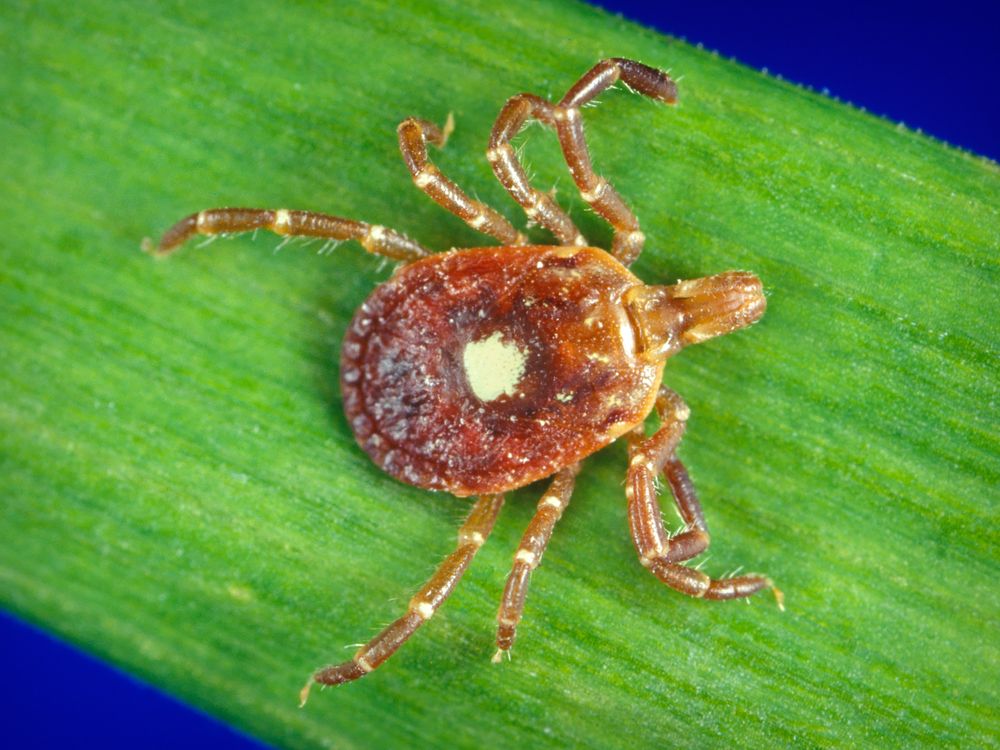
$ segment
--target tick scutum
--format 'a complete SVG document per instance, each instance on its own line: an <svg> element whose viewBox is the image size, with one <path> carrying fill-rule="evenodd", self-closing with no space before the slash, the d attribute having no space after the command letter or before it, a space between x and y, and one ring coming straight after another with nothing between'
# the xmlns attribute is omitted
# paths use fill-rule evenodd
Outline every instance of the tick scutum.
<svg viewBox="0 0 1000 750"><path fill-rule="evenodd" d="M358 311L346 335L342 353L342 385L347 415L360 446L388 473L410 484L460 495L495 493L522 486L605 446L640 421L652 406L663 363L649 363L636 356L634 332L621 300L626 291L642 282L605 252L594 248L530 247L457 250L413 263L379 286Z"/></svg>

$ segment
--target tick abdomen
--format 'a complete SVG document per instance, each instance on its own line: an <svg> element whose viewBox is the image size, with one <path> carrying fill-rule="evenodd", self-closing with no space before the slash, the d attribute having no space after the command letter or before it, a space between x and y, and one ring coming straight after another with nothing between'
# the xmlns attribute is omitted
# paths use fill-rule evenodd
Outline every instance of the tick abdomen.
<svg viewBox="0 0 1000 750"><path fill-rule="evenodd" d="M458 250L411 263L375 290L355 316L342 344L341 377L345 410L359 444L383 470L407 483L460 495L499 493L537 480L600 449L643 420L652 407L664 364L639 359L634 333L622 301L625 291L642 283L604 251L593 248L531 246Z"/></svg>

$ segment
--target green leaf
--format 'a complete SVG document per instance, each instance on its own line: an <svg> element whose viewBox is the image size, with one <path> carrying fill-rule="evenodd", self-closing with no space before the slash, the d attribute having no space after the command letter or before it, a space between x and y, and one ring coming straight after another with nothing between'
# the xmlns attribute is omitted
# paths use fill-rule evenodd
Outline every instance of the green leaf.
<svg viewBox="0 0 1000 750"><path fill-rule="evenodd" d="M0 244L0 490L0 599L4 607L268 741L281 745L346 747L981 746L998 744L998 356L997 313L1000 183L998 165L579 4L440 0L402 4L119 4L5 4L0 12L4 230ZM787 613L762 597L750 606L690 600L665 588L639 566L626 530L621 445L591 458L532 587L512 663L490 665L496 605L511 556L541 489L516 492L458 592L432 621L375 675L295 705L305 675L401 613L409 596L450 548L467 503L401 485L380 473L354 444L336 389L338 343L353 311L389 270L349 243L327 258L264 234L217 242L158 263L138 252L140 241L193 210L227 204L316 209L393 226L436 248L484 242L413 189L396 151L394 125L411 113L441 122L453 111L459 127L437 161L458 183L523 223L482 158L489 128L505 97L524 90L559 97L595 60L613 54L672 69L681 85L676 109L615 92L585 113L595 162L633 206L650 241L635 270L650 283L747 268L763 278L771 306L759 326L683 352L668 364L667 380L693 407L683 454L700 489L714 541L705 570L718 575L739 565L769 573L787 593ZM591 238L607 243L608 229L583 211L550 134L532 128L525 148L540 187L556 186ZM52 701L71 700L75 689L53 676Z"/></svg>

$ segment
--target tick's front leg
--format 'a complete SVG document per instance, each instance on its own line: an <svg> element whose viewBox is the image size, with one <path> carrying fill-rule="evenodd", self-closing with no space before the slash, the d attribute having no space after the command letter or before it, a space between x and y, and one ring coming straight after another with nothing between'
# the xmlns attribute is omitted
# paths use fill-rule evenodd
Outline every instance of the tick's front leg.
<svg viewBox="0 0 1000 750"><path fill-rule="evenodd" d="M587 241L570 218L550 195L533 187L511 141L532 119L555 128L555 111L552 104L532 94L520 94L509 99L498 116L491 134L487 155L497 179L510 194L524 209L529 219L548 229L565 245L587 246Z"/></svg>
<svg viewBox="0 0 1000 750"><path fill-rule="evenodd" d="M640 557L640 562L663 582L681 592L695 597L722 600L748 597L764 589L771 588L779 605L783 609L783 595L766 576L755 574L716 579L681 563L700 554L708 547L710 539L701 506L686 470L675 454L690 411L679 395L662 386L655 405L661 421L661 428L649 438L634 436L630 445L630 459L626 487L629 523L633 540ZM672 538L664 529L654 481L660 471L664 473L686 529Z"/></svg>
<svg viewBox="0 0 1000 750"><path fill-rule="evenodd" d="M535 120L555 130L572 177L584 200L614 228L611 254L625 265L631 264L640 254L645 238L632 211L607 180L594 172L584 135L581 110L601 93L621 80L632 90L658 101L672 103L676 102L677 87L666 73L631 60L612 58L601 61L583 76L556 105L530 94L520 94L509 99L500 112L492 132L487 156L499 181L525 210L530 218L551 231L565 245L587 245L586 240L567 215L550 196L532 187L511 142L530 120Z"/></svg>

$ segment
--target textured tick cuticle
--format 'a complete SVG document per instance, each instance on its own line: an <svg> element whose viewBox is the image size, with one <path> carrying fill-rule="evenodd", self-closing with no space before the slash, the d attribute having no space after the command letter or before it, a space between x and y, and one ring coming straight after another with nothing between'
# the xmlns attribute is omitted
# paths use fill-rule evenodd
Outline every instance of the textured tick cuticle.
<svg viewBox="0 0 1000 750"><path fill-rule="evenodd" d="M158 246L143 245L154 254L167 254L192 237L266 229L283 236L357 241L370 253L402 262L401 268L359 307L347 329L341 349L340 382L345 414L358 444L383 471L412 486L478 497L459 532L454 550L410 601L405 613L359 649L352 659L316 670L299 695L303 705L313 682L338 686L376 670L433 614L452 591L489 535L503 505L503 494L547 477L551 480L515 553L497 616L495 664L511 649L523 610L529 582L571 497L583 459L624 435L630 452L624 488L629 530L641 565L668 586L693 597L719 600L744 598L771 587L780 606L783 598L768 577L754 573L714 579L685 563L706 550L710 539L699 499L685 467L676 454L690 412L681 397L660 383L666 360L684 347L746 327L760 318L767 303L758 277L737 270L666 286L646 284L628 269L646 242L638 220L609 181L594 170L584 136L582 108L618 82L648 98L672 105L677 89L668 74L634 61L614 58L598 62L557 103L520 93L505 102L491 132L486 156L498 180L533 222L554 235L559 245L533 245L498 211L470 197L428 160L428 144L443 147L454 124L450 116L444 128L418 118L407 118L396 129L401 153L416 186L436 202L502 245L432 253L403 234L384 226L307 211L234 208L207 209L182 219L164 234ZM532 120L555 132L571 176L584 201L614 229L610 252L591 246L550 194L533 186L511 142ZM664 528L658 495L664 485L685 525L673 536ZM659 428L648 437L643 423L655 410Z"/></svg>
<svg viewBox="0 0 1000 750"><path fill-rule="evenodd" d="M462 496L503 492L548 475L613 441L638 421L652 406L664 363L641 357L624 303L626 291L642 283L622 265L597 248L525 247L459 249L410 264L380 286L360 309L346 335L342 358L342 391L346 412L361 445L377 464L400 480Z"/></svg>

